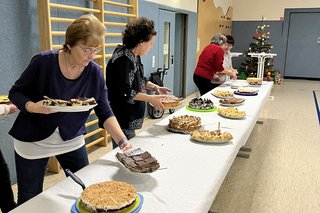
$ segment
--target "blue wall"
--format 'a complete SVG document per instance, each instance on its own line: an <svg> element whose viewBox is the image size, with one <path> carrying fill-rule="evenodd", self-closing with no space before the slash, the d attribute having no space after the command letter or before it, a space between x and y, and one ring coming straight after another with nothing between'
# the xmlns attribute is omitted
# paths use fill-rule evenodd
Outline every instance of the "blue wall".
<svg viewBox="0 0 320 213"><path fill-rule="evenodd" d="M8 91L24 70L32 57L40 51L37 6L37 0L11 0L9 1L0 1L0 45L1 49L0 66L0 94L8 94ZM176 9L140 0L139 3L139 16L145 16L154 20L157 27L158 19L158 12L160 8L185 14L187 15L187 46L186 50L187 58L187 62L186 66L187 72L186 85L187 83L186 94L189 95L197 90L192 80L192 75L194 70L196 57L197 14L192 12ZM15 114L8 117L0 117L0 147L9 167L11 175L12 182L16 183L16 178L14 162L14 153L13 149L12 138L7 134L13 123L17 115ZM156 42L150 53L142 58L146 72L147 77L152 70L152 55L158 56L158 43ZM57 0L50 2L64 3L68 2L68 4L78 6L83 6L90 3L86 1L70 0ZM70 15L62 11L53 11L51 15L58 16L69 17ZM53 26L53 28L63 30L67 26L62 25ZM61 37L57 42L61 43ZM111 27L109 32L114 31Z"/></svg>
<svg viewBox="0 0 320 213"><path fill-rule="evenodd" d="M0 1L0 46L1 50L0 65L0 94L7 94L10 88L19 77L29 62L33 55L39 52L39 40L37 12L36 0L26 1L13 0L9 1ZM14 155L12 142L12 138L7 134L13 123L18 113L7 117L0 117L0 148L8 164L12 181L15 182L16 178L14 166Z"/></svg>

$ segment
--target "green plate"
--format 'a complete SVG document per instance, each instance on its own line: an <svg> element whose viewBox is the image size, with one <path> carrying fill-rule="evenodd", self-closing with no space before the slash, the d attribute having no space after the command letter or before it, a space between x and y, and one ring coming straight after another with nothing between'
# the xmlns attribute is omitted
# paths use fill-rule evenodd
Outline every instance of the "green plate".
<svg viewBox="0 0 320 213"><path fill-rule="evenodd" d="M142 206L144 198L143 197L139 192L138 195L136 199L132 205L126 208L117 211L113 211L111 212L118 213L138 213ZM76 203L73 206L71 210L72 210L72 213L92 213L82 207L80 204L80 199L77 199Z"/></svg>
<svg viewBox="0 0 320 213"><path fill-rule="evenodd" d="M213 112L217 110L217 107L215 106L211 109L204 110L198 109L196 109L190 108L187 104L186 109L190 111L201 112Z"/></svg>

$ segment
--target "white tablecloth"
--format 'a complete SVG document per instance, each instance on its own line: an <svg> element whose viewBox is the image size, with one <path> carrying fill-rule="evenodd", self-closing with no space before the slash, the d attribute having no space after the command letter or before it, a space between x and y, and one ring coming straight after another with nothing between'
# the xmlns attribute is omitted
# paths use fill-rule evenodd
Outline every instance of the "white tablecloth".
<svg viewBox="0 0 320 213"><path fill-rule="evenodd" d="M133 174L128 172L117 163L115 159L116 149L108 153L101 158L76 173L83 181L88 186L94 183L110 180L125 181L135 186L138 192L144 196L144 202L140 213L160 212L181 213L181 212L206 213L209 209L222 183L240 148L247 140L256 122L264 104L270 94L272 86L272 82L263 82L263 86L256 88L260 91L257 96L243 96L246 100L244 104L238 107L241 110L245 110L247 115L244 120L233 120L220 117L216 112L205 113L193 112L183 108L149 128L131 140L135 147L139 147L150 152L159 161L161 169L151 174ZM72 205L79 196L83 189L68 177L67 179L55 185L29 201L12 211L12 212L55 213L69 212ZM200 116L203 124L206 129L217 129L218 122L220 122L222 131L228 131L232 134L234 138L231 143L221 144L206 144L196 143L191 140L189 135L167 132L166 127L169 119L173 116L184 115L184 114ZM203 96L212 100L217 107L220 100L214 97L209 93ZM230 87L218 87L219 90L231 90Z"/></svg>

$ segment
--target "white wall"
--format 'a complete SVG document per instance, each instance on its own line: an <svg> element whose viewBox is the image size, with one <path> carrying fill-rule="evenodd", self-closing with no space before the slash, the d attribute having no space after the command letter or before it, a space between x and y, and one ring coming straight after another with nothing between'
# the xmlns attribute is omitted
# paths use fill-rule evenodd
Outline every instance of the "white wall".
<svg viewBox="0 0 320 213"><path fill-rule="evenodd" d="M233 0L233 21L260 20L262 19L262 16L266 17L266 20L280 20L280 17L284 17L284 9L289 8L320 8L320 0L263 0Z"/></svg>
<svg viewBox="0 0 320 213"><path fill-rule="evenodd" d="M145 0L148 1L153 2L159 4L165 5L171 7L185 10L193 12L197 12L197 0Z"/></svg>

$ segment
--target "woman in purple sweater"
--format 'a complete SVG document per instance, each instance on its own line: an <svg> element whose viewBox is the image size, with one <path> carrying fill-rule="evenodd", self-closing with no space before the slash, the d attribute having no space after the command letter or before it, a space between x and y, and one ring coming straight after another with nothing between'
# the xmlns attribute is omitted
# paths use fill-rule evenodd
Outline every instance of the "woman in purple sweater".
<svg viewBox="0 0 320 213"><path fill-rule="evenodd" d="M42 104L44 95L56 99L67 99L83 97L95 98L97 105L94 109L99 121L99 126L107 130L118 144L121 149L125 150L131 148L131 144L124 135L113 113L108 101L107 90L100 66L93 61L95 54L101 50L105 33L105 27L99 20L92 15L84 15L77 19L67 28L65 42L63 49L56 51L48 51L34 56L26 69L12 87L9 93L10 100L19 108L20 112L9 133L14 139L14 143L18 190L18 205L39 194L42 190L44 175L49 157L55 156L64 170L68 168L74 173L88 164L88 158L83 134L85 134L85 123L91 111L79 112L59 112L55 113Z"/></svg>

